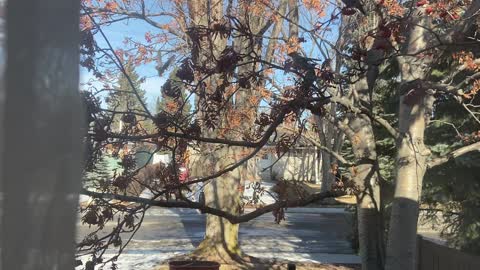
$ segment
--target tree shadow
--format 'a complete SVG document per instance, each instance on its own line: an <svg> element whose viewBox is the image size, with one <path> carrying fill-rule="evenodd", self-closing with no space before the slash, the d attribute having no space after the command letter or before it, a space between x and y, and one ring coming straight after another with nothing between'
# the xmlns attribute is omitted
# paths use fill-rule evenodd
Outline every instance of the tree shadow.
<svg viewBox="0 0 480 270"><path fill-rule="evenodd" d="M244 226L245 230L240 230L241 242L247 252L253 255L257 254L261 254L265 256L294 261L300 259L305 259L314 260L322 262L332 254L347 255L355 255L355 252L351 246L348 238L352 230L351 223L355 217L350 213L343 212L340 210L328 210L332 208L326 208L322 213L315 209L311 212L300 213L287 209L286 220L277 225L272 217L267 215L249 222ZM258 245L252 247L256 242ZM255 239L253 243L250 239ZM251 230L253 226L255 230Z"/></svg>

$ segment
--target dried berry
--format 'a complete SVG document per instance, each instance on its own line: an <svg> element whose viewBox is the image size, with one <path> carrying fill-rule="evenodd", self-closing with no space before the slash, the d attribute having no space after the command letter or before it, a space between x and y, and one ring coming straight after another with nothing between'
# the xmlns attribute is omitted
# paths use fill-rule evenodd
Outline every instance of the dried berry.
<svg viewBox="0 0 480 270"><path fill-rule="evenodd" d="M266 126L272 123L272 119L270 115L263 112L257 117L255 123L262 126Z"/></svg>
<svg viewBox="0 0 480 270"><path fill-rule="evenodd" d="M124 217L125 225L128 228L133 228L134 226L134 216L130 214Z"/></svg>
<svg viewBox="0 0 480 270"><path fill-rule="evenodd" d="M355 14L356 12L357 11L353 8L348 8L346 7L342 9L341 12L343 15L350 16Z"/></svg>
<svg viewBox="0 0 480 270"><path fill-rule="evenodd" d="M82 218L82 221L87 224L91 225L95 225L98 224L98 216L95 210L91 209L89 209Z"/></svg>
<svg viewBox="0 0 480 270"><path fill-rule="evenodd" d="M157 114L154 119L154 122L158 129L165 129L169 126L170 122L170 116L165 112L161 112Z"/></svg>
<svg viewBox="0 0 480 270"><path fill-rule="evenodd" d="M85 266L85 270L94 270L95 266L95 263L93 261L90 261L86 262Z"/></svg>
<svg viewBox="0 0 480 270"><path fill-rule="evenodd" d="M102 212L103 218L106 220L112 220L113 218L113 213L111 209L109 208L104 208Z"/></svg>
<svg viewBox="0 0 480 270"><path fill-rule="evenodd" d="M112 245L113 243L114 247L118 247L122 245L122 240L120 236L118 235L116 235L112 241Z"/></svg>
<svg viewBox="0 0 480 270"><path fill-rule="evenodd" d="M193 136L200 136L201 132L201 127L198 121L194 121L191 125L190 124L186 131L187 134Z"/></svg>
<svg viewBox="0 0 480 270"><path fill-rule="evenodd" d="M93 138L94 140L99 142L104 141L108 139L108 135L106 131L104 129L100 128L95 128L95 132Z"/></svg>
<svg viewBox="0 0 480 270"><path fill-rule="evenodd" d="M162 87L162 92L165 96L177 99L181 96L181 86L180 82L175 82L169 79L165 83Z"/></svg>
<svg viewBox="0 0 480 270"><path fill-rule="evenodd" d="M232 73L235 68L237 64L242 58L233 48L233 47L229 46L223 50L218 60L217 61L216 72L219 73Z"/></svg>
<svg viewBox="0 0 480 270"><path fill-rule="evenodd" d="M135 124L136 122L136 116L132 113L127 113L129 114L124 114L122 117L122 121L129 124Z"/></svg>
<svg viewBox="0 0 480 270"><path fill-rule="evenodd" d="M219 35L223 38L226 38L230 36L232 31L232 29L230 25L228 20L221 20L223 21L216 22L212 24L210 29L214 36L215 38L218 34Z"/></svg>
<svg viewBox="0 0 480 270"><path fill-rule="evenodd" d="M239 87L248 89L249 87L250 89L251 85L249 78L244 76L240 76L238 80L238 83Z"/></svg>
<svg viewBox="0 0 480 270"><path fill-rule="evenodd" d="M194 79L194 71L192 61L188 58L183 61L176 73L176 75L179 79L184 81L188 83L191 83Z"/></svg>
<svg viewBox="0 0 480 270"><path fill-rule="evenodd" d="M112 185L122 190L125 190L128 186L130 182L130 179L125 176L119 176L113 181Z"/></svg>

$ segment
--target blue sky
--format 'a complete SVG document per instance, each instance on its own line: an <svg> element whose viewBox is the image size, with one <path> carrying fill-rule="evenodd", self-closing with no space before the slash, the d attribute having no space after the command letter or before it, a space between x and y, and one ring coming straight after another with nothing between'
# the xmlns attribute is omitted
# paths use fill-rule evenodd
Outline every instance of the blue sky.
<svg viewBox="0 0 480 270"><path fill-rule="evenodd" d="M102 26L103 31L114 49L121 49L125 47L123 43L125 37L130 37L135 40L145 42L144 34L148 31L157 32L159 30L137 19L132 19L121 22L117 22L107 26ZM160 95L160 89L166 80L166 77L159 77L156 69L155 68L156 63L153 62L146 65L142 65L136 68L137 73L142 77L146 77L145 81L142 85L142 89L146 90L146 97L148 105L152 110L154 108L156 100ZM88 72L85 68L81 68L80 73L80 84L85 83L94 78L93 74ZM103 48L107 48L107 44L101 35L97 34L95 37L98 45ZM94 82L93 85L100 87L101 83Z"/></svg>
<svg viewBox="0 0 480 270"><path fill-rule="evenodd" d="M126 21L117 22L107 26L102 26L102 29L112 45L116 49L121 49L125 47L123 43L125 37L130 37L141 42L145 42L144 36L146 32L158 33L158 30L145 22L137 19L124 20ZM139 75L146 78L144 84L143 82L142 87L146 92L146 97L149 108L154 109L156 99L160 96L160 89L166 80L166 77L159 77L155 68L156 63L152 62L150 64L139 66L136 70ZM319 51L313 43L310 36L304 36L308 41L302 45L308 56L315 58L324 58L319 55ZM81 83L84 83L93 78L93 74L89 73L85 69L81 69ZM327 34L329 40L334 41L337 35L337 25L331 26L332 30ZM308 28L311 28L310 19L306 16L301 16L301 24ZM100 47L107 47L106 43L100 34L96 34L96 40ZM288 84L284 73L280 72L276 79ZM326 13L329 14L325 17L320 19L320 21L327 20L332 11L332 7L330 6ZM163 17L156 18L162 23L167 23L167 19ZM93 84L99 88L101 85L97 83Z"/></svg>

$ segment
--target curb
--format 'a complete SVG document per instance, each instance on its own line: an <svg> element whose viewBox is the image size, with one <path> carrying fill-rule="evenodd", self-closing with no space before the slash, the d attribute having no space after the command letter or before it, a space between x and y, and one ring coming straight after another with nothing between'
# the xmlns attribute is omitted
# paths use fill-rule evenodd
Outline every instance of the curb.
<svg viewBox="0 0 480 270"><path fill-rule="evenodd" d="M296 213L315 214L348 214L349 212L343 208L334 207L324 208L310 208L297 207L293 208L288 208L286 209L286 213ZM245 208L245 213L253 212L255 208Z"/></svg>

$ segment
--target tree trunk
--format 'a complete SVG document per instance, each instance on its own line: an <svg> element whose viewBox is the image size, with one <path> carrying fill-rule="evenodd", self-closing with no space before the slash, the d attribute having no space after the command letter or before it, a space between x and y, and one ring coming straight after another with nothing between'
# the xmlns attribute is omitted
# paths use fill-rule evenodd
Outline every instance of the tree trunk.
<svg viewBox="0 0 480 270"><path fill-rule="evenodd" d="M377 168L378 168L374 137L371 120L367 117L363 115L357 115L350 119L349 125L350 131L346 133L352 144L353 151L358 165L353 168L353 180L358 189L357 196L357 211L359 242L362 265L362 270L372 270L383 269L384 254L383 225L383 221L381 213L381 207L380 188ZM365 90L360 90L359 96L364 97L361 93Z"/></svg>
<svg viewBox="0 0 480 270"><path fill-rule="evenodd" d="M419 208L423 179L426 169L426 160L430 153L423 143L423 139L426 121L425 120L425 104L424 100L434 98L430 95L421 98L418 103L412 106L405 104L405 94L400 100L400 111L399 120L401 136L398 143L398 154L396 162L396 182L394 198L392 206L388 244L386 269L391 270L416 270L417 225Z"/></svg>
<svg viewBox="0 0 480 270"><path fill-rule="evenodd" d="M224 263L232 263L232 261L238 261L242 256L238 241L239 224L232 224L226 219L212 215L207 215L205 238L193 254L206 258L212 258L216 260L220 260ZM240 194L238 190L240 183L241 175L240 177L241 170L237 169L208 183L205 187L205 205L223 210L235 215L240 214L241 208ZM236 147L224 147L211 152L205 156L205 162L202 162L202 166L208 167L218 171L235 162L235 155Z"/></svg>
<svg viewBox="0 0 480 270"><path fill-rule="evenodd" d="M321 192L324 192L330 190L334 181L335 177L332 173L331 163L331 154L323 150L320 150L321 154L320 159L321 157L321 175L322 179L321 180L321 184L320 189L321 187Z"/></svg>
<svg viewBox="0 0 480 270"><path fill-rule="evenodd" d="M363 270L381 270L384 266L385 251L384 246L384 231L381 202L378 164L372 120L364 114L350 114L348 118L348 124L343 130L351 143L357 166L352 168L352 175L355 185L358 189L357 196L357 214L360 252ZM367 52L365 59L361 66L367 70L366 74L360 75L353 87L352 95L355 105L360 105L372 111L372 96L378 74L378 67L382 61L384 51L375 49L374 43L383 37L372 39L366 39L362 42L357 42L378 26L381 20L375 10L377 4L373 1L365 1L364 8L368 14L364 21L359 22L358 18L348 18L345 37L353 41L355 45ZM354 29L349 35L348 34L349 29Z"/></svg>
<svg viewBox="0 0 480 270"><path fill-rule="evenodd" d="M395 193L392 208L388 244L386 269L391 270L416 270L416 240L418 213L423 177L426 169L426 157L429 154L422 149L424 124L423 115L423 111L418 104L411 111L405 110L406 105L401 105L401 109L400 120L401 125L406 124L411 131L407 133L403 133L398 145L398 155L397 160Z"/></svg>
<svg viewBox="0 0 480 270"><path fill-rule="evenodd" d="M79 1L71 0L51 0L47 1L27 0L10 0L7 9L7 45L6 98L4 110L4 126L0 129L6 142L2 153L3 169L0 174L3 197L2 205L1 246L2 250L1 269L33 270L74 269L74 252L76 216L76 209L80 187L82 148L82 127L85 122L81 108L78 86L79 78L79 57L78 53L79 37Z"/></svg>
<svg viewBox="0 0 480 270"><path fill-rule="evenodd" d="M384 255L384 230L381 206L380 189L378 173L378 164L376 154L372 125L371 121L365 116L358 115L351 119L349 125L351 129L346 135L352 143L353 152L356 158L358 165L353 168L353 180L358 190L356 195L357 199L357 217L359 240L360 253L363 270L372 270L383 269Z"/></svg>
<svg viewBox="0 0 480 270"><path fill-rule="evenodd" d="M207 214L205 238L192 254L193 256L217 261L225 263L231 263L241 258L241 253L238 242L239 224L232 224L226 219ZM240 173L245 169L241 167L210 181L204 188L206 205L226 211L232 214L239 214L241 209L239 187L241 177ZM213 145L201 144L201 162L197 162L195 170L199 176L211 175L235 163L239 147L230 147L224 146L220 147ZM190 0L188 4L193 27L199 26L206 27L223 17L223 1L213 2L206 0ZM193 60L198 65L204 64L213 68L222 51L226 48L226 39L216 34L214 38L202 38L197 52L192 50ZM229 123L223 114L219 122L219 127L215 130L211 131L206 127L203 135L209 137L216 137L216 130ZM206 91L212 93L221 80L220 76L211 76L209 80L209 87Z"/></svg>
<svg viewBox="0 0 480 270"><path fill-rule="evenodd" d="M334 163L334 159L330 153L324 150L320 150L321 156L321 177L322 175L321 184L321 192L327 191L331 189L333 184L335 181L335 176L332 172L332 163ZM332 143L332 140L337 140L339 137L334 138L334 132L335 134L334 126L331 122L323 121L320 117L316 117L316 123L318 127L318 134L322 145L334 151L334 143ZM330 111L332 112L336 110L335 104L330 105Z"/></svg>
<svg viewBox="0 0 480 270"><path fill-rule="evenodd" d="M426 159L430 153L424 144L424 133L427 120L427 111L432 104L433 97L426 89L422 89L420 83L425 77L427 73L426 67L432 62L432 58L428 56L420 58L409 56L400 58L402 81L400 91L399 125L400 137L397 142L396 179L395 193L392 208L388 241L386 270L416 270L417 227L419 203L423 179L426 169ZM409 40L405 52L410 55L415 55L426 48L428 43L428 31L430 24L430 19L423 12L423 8L418 8L413 12Z"/></svg>
<svg viewBox="0 0 480 270"><path fill-rule="evenodd" d="M369 183L367 184L363 184L364 191L357 196L357 211L358 229L360 248L360 254L362 262L362 269L366 270L377 269L383 269L384 253L383 221L380 209L380 199L378 179L376 170L373 164L364 164L357 166L357 174L353 180L357 183Z"/></svg>

